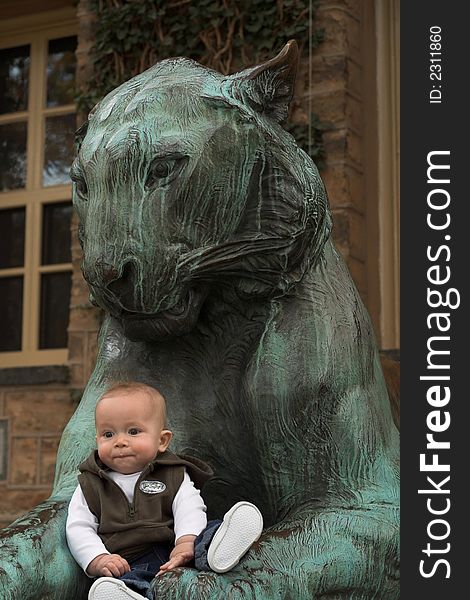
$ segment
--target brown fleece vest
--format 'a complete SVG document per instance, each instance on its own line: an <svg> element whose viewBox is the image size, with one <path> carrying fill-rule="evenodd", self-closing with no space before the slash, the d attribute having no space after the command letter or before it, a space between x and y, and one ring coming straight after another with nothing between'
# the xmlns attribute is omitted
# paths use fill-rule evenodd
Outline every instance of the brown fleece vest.
<svg viewBox="0 0 470 600"><path fill-rule="evenodd" d="M119 554L130 561L156 543L174 544L174 537L172 505L175 496L183 480L185 467L198 488L213 474L209 466L201 461L188 457L180 457L167 451L158 457L142 471L135 485L133 503L129 503L124 493L119 487L105 472L109 469L99 460L96 450L80 467L79 483L91 512L97 517L99 524L97 532L109 552Z"/></svg>

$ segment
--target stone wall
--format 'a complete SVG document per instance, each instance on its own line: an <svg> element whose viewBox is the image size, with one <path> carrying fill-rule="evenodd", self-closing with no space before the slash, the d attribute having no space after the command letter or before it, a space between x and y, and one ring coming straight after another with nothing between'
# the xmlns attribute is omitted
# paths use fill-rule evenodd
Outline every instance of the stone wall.
<svg viewBox="0 0 470 600"><path fill-rule="evenodd" d="M74 397L79 397L85 386L93 369L97 348L97 334L99 330L102 314L100 310L90 304L88 297L89 293L80 268L82 257L82 252L78 241L77 232L78 222L75 214L72 223L72 259L73 269L71 295L70 316L68 331L68 364L70 371L70 387Z"/></svg>
<svg viewBox="0 0 470 600"><path fill-rule="evenodd" d="M314 110L327 125L324 135L327 160L322 175L328 194L333 215L333 239L345 258L357 286L367 304L365 199L364 188L363 116L363 91L361 15L363 2L350 0L336 1L322 0L317 9L317 26L325 30L325 40L314 53L312 68L313 74L311 90L306 89L306 94L311 93Z"/></svg>

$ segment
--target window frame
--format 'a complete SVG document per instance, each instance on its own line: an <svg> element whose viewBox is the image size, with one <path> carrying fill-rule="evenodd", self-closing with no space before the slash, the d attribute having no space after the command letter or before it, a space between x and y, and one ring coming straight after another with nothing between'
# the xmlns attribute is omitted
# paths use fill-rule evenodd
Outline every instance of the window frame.
<svg viewBox="0 0 470 600"><path fill-rule="evenodd" d="M77 35L77 19L74 7L3 21L0 25L0 49L30 44L30 60L28 98L28 110L0 116L0 124L27 121L27 137L26 152L27 162L26 187L18 190L0 192L0 210L25 206L25 250L23 267L0 269L1 277L20 275L23 277L23 296L22 349L18 351L0 352L0 367L59 365L67 362L68 348L54 349L39 349L41 277L45 273L73 272L72 262L41 266L41 249L43 205L71 201L72 197L72 184L42 187L42 179L45 144L45 126L47 117L77 113L75 104L46 108L46 76L48 40Z"/></svg>

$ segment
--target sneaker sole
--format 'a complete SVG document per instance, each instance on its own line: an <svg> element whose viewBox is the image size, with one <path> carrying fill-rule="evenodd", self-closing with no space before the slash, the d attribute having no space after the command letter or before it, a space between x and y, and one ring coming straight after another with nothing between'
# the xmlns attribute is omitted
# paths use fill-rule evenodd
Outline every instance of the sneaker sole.
<svg viewBox="0 0 470 600"><path fill-rule="evenodd" d="M145 597L144 597L130 589L121 581L117 579L108 577L103 577L96 580L90 589L88 596L88 600L127 600L131 599L138 600L145 600Z"/></svg>
<svg viewBox="0 0 470 600"><path fill-rule="evenodd" d="M263 519L261 514L257 507L248 502L243 501L236 504L227 512L221 525L214 535L208 550L207 560L210 567L214 572L221 573L227 572L234 567L248 550L254 542L258 540L262 532L263 526Z"/></svg>

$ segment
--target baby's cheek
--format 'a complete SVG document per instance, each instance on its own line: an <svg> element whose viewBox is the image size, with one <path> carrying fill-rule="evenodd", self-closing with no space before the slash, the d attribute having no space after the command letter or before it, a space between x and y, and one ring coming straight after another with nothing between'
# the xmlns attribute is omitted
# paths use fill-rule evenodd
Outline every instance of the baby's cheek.
<svg viewBox="0 0 470 600"><path fill-rule="evenodd" d="M109 459L109 449L105 446L107 445L99 445L98 448L98 455L101 460L102 461L106 463Z"/></svg>

